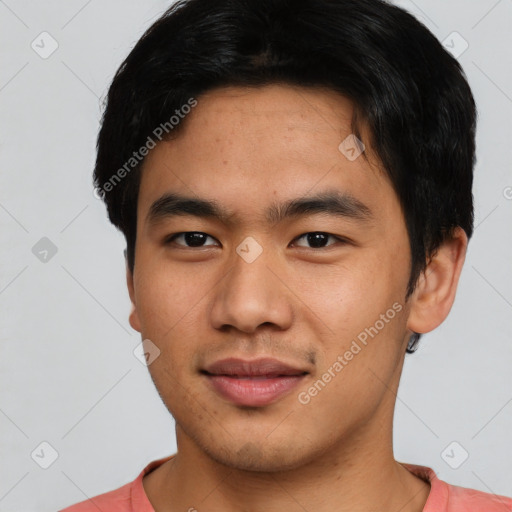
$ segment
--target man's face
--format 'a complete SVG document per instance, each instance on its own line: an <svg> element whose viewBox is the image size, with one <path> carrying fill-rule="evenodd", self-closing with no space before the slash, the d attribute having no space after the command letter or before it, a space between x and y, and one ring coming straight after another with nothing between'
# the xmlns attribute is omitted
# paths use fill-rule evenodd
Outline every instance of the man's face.
<svg viewBox="0 0 512 512"><path fill-rule="evenodd" d="M185 121L184 130L173 140L158 144L146 158L140 184L135 265L130 288L134 308L129 321L162 352L149 366L154 383L177 424L178 444L191 443L219 462L242 469L269 471L298 467L325 453L354 445L354 439L380 438L391 426L394 401L408 336L407 320L409 305L404 302L411 264L408 238L403 215L395 192L364 139L371 164L348 147L341 152L338 145L351 134L352 104L333 92L274 85L255 89L223 88L204 94ZM214 202L227 213L223 218L177 213L168 200L155 203L169 193ZM251 366L215 368L214 363L230 358L252 362L271 357L294 369L284 378L271 366L260 366L262 375L256 377ZM282 204L337 192L342 203L328 212L321 201L287 216Z"/></svg>

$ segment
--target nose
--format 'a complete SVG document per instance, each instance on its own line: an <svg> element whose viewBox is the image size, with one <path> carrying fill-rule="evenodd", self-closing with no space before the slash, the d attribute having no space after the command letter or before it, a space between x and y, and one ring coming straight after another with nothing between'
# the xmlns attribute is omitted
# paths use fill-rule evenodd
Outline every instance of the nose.
<svg viewBox="0 0 512 512"><path fill-rule="evenodd" d="M271 325L280 330L286 330L291 326L293 317L291 294L289 288L285 285L286 277L283 270L280 271L277 264L271 262L268 251L264 251L256 260L249 263L237 254L233 259L232 265L215 289L216 294L211 312L211 323L216 329L225 330L231 328L248 333L253 333L262 325Z"/></svg>

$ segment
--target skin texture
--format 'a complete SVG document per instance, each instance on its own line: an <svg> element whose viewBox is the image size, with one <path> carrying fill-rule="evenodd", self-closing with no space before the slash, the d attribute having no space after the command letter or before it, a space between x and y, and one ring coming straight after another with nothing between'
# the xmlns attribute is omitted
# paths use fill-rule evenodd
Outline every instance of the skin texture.
<svg viewBox="0 0 512 512"><path fill-rule="evenodd" d="M458 228L435 254L410 299L405 298L411 263L408 235L398 199L362 131L367 158L347 159L337 147L351 132L352 103L332 91L273 85L259 88L222 87L201 96L175 139L159 143L145 159L140 186L134 274L127 271L128 287L133 306L129 323L146 339L150 339L162 353L148 368L159 394L176 421L178 455L143 479L146 493L157 512L195 509L213 511L335 510L340 511L422 511L430 488L393 459L392 418L407 342L413 331L423 333L438 327L451 308L467 245L465 233ZM253 358L271 356L309 372L297 388L273 404L255 408L240 407L216 394L199 370L223 357ZM364 220L314 213L269 225L263 213L270 205L332 189L353 196L369 208L372 216ZM226 224L214 219L183 215L148 221L150 206L166 192L213 200L233 213ZM395 303L402 307L306 405L298 400L348 349L359 334L379 320ZM235 251L247 236L255 239L263 252L250 264ZM207 233L202 247L188 247L183 236L169 243L169 235L193 231ZM325 232L324 247L312 247L304 233Z"/></svg>

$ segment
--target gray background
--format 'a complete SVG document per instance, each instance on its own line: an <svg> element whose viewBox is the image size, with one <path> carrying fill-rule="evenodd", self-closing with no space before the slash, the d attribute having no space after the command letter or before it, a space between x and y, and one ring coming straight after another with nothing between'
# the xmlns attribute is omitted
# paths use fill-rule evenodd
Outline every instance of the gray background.
<svg viewBox="0 0 512 512"><path fill-rule="evenodd" d="M0 366L0 511L50 511L120 486L135 478L149 461L175 452L174 423L158 397L145 367L132 354L141 338L128 325L129 303L125 283L122 236L108 223L103 204L93 196L91 180L101 101L115 70L143 32L168 5L169 1L36 1L0 0L0 31L2 63L0 70L0 156L1 168L0 199L1 261L0 271L1 345ZM512 371L512 228L512 143L511 0L446 1L404 0L397 3L419 17L436 36L459 53L468 46L459 56L479 104L478 155L475 182L476 226L454 307L448 320L434 332L424 337L418 353L407 358L396 407L395 448L397 460L427 465L451 483L512 496ZM50 56L52 40L40 33L47 31L59 46Z"/></svg>

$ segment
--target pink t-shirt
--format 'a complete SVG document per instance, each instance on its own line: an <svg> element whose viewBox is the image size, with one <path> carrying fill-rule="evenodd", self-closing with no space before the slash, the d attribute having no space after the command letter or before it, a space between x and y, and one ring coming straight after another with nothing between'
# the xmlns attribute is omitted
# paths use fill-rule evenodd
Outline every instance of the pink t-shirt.
<svg viewBox="0 0 512 512"><path fill-rule="evenodd" d="M401 463L412 473L430 483L431 489L426 503L423 512L512 512L512 499L505 497L449 484L439 479L431 468L423 466ZM135 480L115 490L100 495L61 510L60 512L98 512L98 510L112 512L155 512L143 488L142 480L145 475L171 458L172 456L156 460L147 465Z"/></svg>

